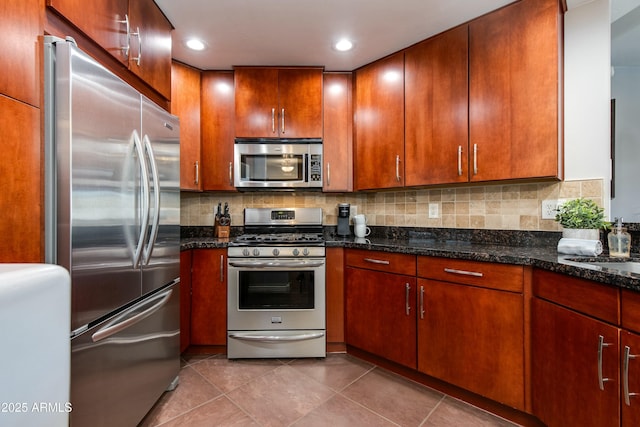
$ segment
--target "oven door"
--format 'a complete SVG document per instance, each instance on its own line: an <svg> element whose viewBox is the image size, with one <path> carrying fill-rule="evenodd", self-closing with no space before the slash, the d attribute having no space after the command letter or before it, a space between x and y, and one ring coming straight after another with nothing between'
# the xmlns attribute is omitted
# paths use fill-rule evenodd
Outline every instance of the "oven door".
<svg viewBox="0 0 640 427"><path fill-rule="evenodd" d="M228 258L228 330L240 331L325 329L325 258L295 259L240 259Z"/></svg>

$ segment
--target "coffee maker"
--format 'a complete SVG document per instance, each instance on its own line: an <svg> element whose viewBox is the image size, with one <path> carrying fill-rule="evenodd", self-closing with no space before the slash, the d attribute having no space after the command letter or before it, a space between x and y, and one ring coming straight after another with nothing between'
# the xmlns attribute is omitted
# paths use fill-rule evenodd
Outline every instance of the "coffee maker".
<svg viewBox="0 0 640 427"><path fill-rule="evenodd" d="M338 212L337 235L340 236L351 236L351 231L349 225L350 208L350 204L344 203L340 203L338 206Z"/></svg>

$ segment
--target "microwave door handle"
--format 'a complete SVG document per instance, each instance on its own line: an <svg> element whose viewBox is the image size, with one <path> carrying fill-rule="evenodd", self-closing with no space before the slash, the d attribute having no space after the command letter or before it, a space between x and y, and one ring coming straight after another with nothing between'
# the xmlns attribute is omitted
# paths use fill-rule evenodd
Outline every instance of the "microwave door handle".
<svg viewBox="0 0 640 427"><path fill-rule="evenodd" d="M310 183L309 171L307 167L309 160L309 154L305 153L304 155L303 168L303 172L304 182L308 183L309 181Z"/></svg>

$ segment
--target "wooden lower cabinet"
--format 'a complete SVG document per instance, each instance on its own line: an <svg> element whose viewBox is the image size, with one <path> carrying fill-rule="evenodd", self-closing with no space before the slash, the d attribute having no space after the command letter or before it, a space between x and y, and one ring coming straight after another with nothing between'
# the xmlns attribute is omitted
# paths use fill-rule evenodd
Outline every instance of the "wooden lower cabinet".
<svg viewBox="0 0 640 427"><path fill-rule="evenodd" d="M619 348L618 329L613 326L544 300L534 298L532 302L532 375L533 411L536 416L549 427L579 426L583 427L620 426L620 403ZM605 341L599 346L600 336Z"/></svg>
<svg viewBox="0 0 640 427"><path fill-rule="evenodd" d="M346 334L347 344L411 368L416 368L416 278L398 274L347 267L346 272Z"/></svg>
<svg viewBox="0 0 640 427"><path fill-rule="evenodd" d="M191 334L191 345L226 346L227 296L227 288L226 249L194 249L192 257Z"/></svg>
<svg viewBox="0 0 640 427"><path fill-rule="evenodd" d="M522 294L433 280L418 279L418 370L427 374L512 407L523 410L525 401L524 366L524 307Z"/></svg>
<svg viewBox="0 0 640 427"><path fill-rule="evenodd" d="M345 316L344 285L344 248L326 248L326 275L325 279L326 283L326 339L328 352L345 350L345 331L344 320Z"/></svg>
<svg viewBox="0 0 640 427"><path fill-rule="evenodd" d="M191 249L180 253L180 353L184 352L190 344L191 338L190 334L191 324L191 275L192 253Z"/></svg>

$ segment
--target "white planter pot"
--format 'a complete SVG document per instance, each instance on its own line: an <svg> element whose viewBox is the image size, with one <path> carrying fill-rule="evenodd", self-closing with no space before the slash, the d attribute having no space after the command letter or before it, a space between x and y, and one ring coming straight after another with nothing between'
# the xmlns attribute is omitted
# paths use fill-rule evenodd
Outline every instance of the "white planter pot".
<svg viewBox="0 0 640 427"><path fill-rule="evenodd" d="M563 238L581 239L590 240L599 240L600 236L599 229L577 229L563 228Z"/></svg>

